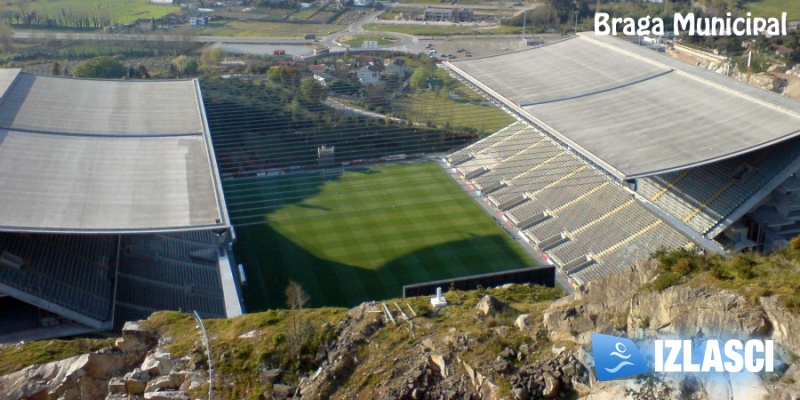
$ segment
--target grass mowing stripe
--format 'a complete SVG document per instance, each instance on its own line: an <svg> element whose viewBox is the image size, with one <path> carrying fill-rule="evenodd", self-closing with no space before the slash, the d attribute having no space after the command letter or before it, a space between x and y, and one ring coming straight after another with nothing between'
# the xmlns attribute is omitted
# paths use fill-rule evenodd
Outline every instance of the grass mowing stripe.
<svg viewBox="0 0 800 400"><path fill-rule="evenodd" d="M314 306L328 305L351 306L365 300L400 296L402 285L432 280L518 268L535 264L519 246L437 165L431 162L386 165L347 171L343 174L323 176L304 174L236 181L234 190L227 196L235 226L238 217L248 221L256 220L251 209L260 207L255 200L271 205L258 218L268 223L238 227L237 257L245 266L252 286L245 288L246 305L250 311L284 306L283 290L289 279L299 281L310 295Z"/></svg>

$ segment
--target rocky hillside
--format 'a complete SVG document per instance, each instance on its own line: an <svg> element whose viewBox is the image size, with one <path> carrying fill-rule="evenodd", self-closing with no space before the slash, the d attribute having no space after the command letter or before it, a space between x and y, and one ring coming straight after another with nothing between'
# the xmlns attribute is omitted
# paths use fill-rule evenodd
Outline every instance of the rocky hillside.
<svg viewBox="0 0 800 400"><path fill-rule="evenodd" d="M213 398L392 399L517 399L565 398L608 399L796 399L800 394L800 319L792 296L800 290L796 249L767 257L703 257L686 252L662 253L655 259L579 289L575 294L555 300L561 294L552 289L516 285L472 292L447 292L448 307L433 311L424 298L361 304L357 308L271 311L228 320L204 320L210 338L213 370L211 374L201 335L192 316L170 312L157 313L145 321L128 323L115 345L55 362L19 368L21 359L40 362L49 345L63 347L63 341L11 345L0 349L0 398L63 399L182 399L209 398L209 376L213 375ZM739 375L735 378L650 374L640 379L598 383L594 377L589 338L594 331L639 339L664 335L772 338L782 364L775 373ZM35 345L38 357L28 354Z"/></svg>

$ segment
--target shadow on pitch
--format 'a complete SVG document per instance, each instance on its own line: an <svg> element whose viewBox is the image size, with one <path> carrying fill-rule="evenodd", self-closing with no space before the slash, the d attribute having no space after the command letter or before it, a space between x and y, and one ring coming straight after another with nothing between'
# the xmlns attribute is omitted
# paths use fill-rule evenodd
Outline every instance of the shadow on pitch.
<svg viewBox="0 0 800 400"><path fill-rule="evenodd" d="M285 308L284 290L290 279L299 282L311 298L310 307L331 306L351 307L365 301L389 299L402 297L402 285L519 268L533 265L531 260L520 256L510 245L509 241L501 235L473 236L467 239L443 243L416 251L394 259L375 270L371 270L323 259L304 249L288 238L265 224L240 228L238 232L241 240L254 241L264 244L260 247L253 246L237 251L238 262L244 263L247 269L248 286L243 290L248 313L274 308Z"/></svg>
<svg viewBox="0 0 800 400"><path fill-rule="evenodd" d="M307 199L313 198L319 195L324 185L341 180L349 174L359 174L372 175L384 173L379 170L361 166L331 169L321 169L297 172L279 176L242 178L224 182L223 187L231 221L234 226L242 224L261 222L275 212L285 207L295 205L299 207L324 211L331 211L323 206L304 204Z"/></svg>

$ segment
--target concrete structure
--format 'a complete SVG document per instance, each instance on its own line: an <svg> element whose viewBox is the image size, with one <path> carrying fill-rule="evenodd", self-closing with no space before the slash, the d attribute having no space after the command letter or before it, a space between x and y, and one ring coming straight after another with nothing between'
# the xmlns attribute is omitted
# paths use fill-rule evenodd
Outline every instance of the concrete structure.
<svg viewBox="0 0 800 400"><path fill-rule="evenodd" d="M522 121L447 157L446 161L479 191L527 241L578 285L613 272L649 255L660 247L691 246L724 253L723 245L735 251L747 248L768 249L781 245L800 231L800 187L794 178L800 167L800 103L681 62L634 44L611 38L582 35L550 45L494 57L445 63L458 78Z"/></svg>
<svg viewBox="0 0 800 400"><path fill-rule="evenodd" d="M0 342L110 330L123 318L142 318L159 309L197 310L205 316L223 317L242 314L237 275L231 266L229 221L197 80L166 81L125 81L78 79L32 75L16 70L0 70L0 292L14 300L4 300L33 307L41 318L24 319L8 308L0 311Z"/></svg>
<svg viewBox="0 0 800 400"><path fill-rule="evenodd" d="M667 57L621 40L591 35L582 35L576 38L510 54L479 59L449 62L449 66L457 73L489 89L522 115L531 119L577 151L621 179L628 179L664 173L724 160L795 137L800 134L800 103Z"/></svg>
<svg viewBox="0 0 800 400"><path fill-rule="evenodd" d="M197 81L110 81L61 78L32 75L15 70L1 70L0 78L0 229L17 231L119 233L144 231L171 231L228 227L228 219L205 120Z"/></svg>
<svg viewBox="0 0 800 400"><path fill-rule="evenodd" d="M438 21L461 22L468 22L473 20L473 10L466 8L449 8L431 7L424 10L424 19L427 21Z"/></svg>
<svg viewBox="0 0 800 400"><path fill-rule="evenodd" d="M329 167L334 165L335 161L335 146L322 146L318 148L318 162L320 167Z"/></svg>

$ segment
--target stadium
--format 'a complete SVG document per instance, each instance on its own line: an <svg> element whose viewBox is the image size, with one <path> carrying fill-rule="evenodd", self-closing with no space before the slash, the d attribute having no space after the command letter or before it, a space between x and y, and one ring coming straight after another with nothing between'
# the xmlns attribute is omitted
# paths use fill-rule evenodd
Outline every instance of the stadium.
<svg viewBox="0 0 800 400"><path fill-rule="evenodd" d="M504 55L445 63L453 75L517 118L519 122L445 157L445 161L491 206L577 286L621 269L661 248L695 247L701 251L721 252L751 249L770 251L798 233L800 214L795 173L800 167L800 103L671 58L619 39L583 34L556 43Z"/></svg>
<svg viewBox="0 0 800 400"><path fill-rule="evenodd" d="M15 70L1 70L0 75L0 241L0 342L41 339L110 330L127 321L146 317L155 310L170 309L197 311L202 317L231 317L242 313L238 277L230 257L231 231L197 80L151 82L77 79L34 75Z"/></svg>
<svg viewBox="0 0 800 400"><path fill-rule="evenodd" d="M662 248L693 248L716 253L774 249L800 231L797 171L800 166L800 103L613 38L582 35L518 52L440 64L459 80L517 121L456 151L433 130L413 125L381 125L354 117L341 120L339 131L327 132L321 118L305 127L275 109L246 108L231 100L207 102L197 80L118 81L39 76L16 70L0 71L0 343L107 331L161 309L196 311L202 317L233 317L249 310L282 306L285 282L297 280L312 293L312 305L353 305L365 300L398 297L404 285L536 267L541 258L558 269L562 283L581 285L630 265ZM234 226L240 236L236 262L233 255ZM251 284L242 291L245 270ZM253 118L242 122L238 109ZM489 114L463 116L475 120Z"/></svg>

